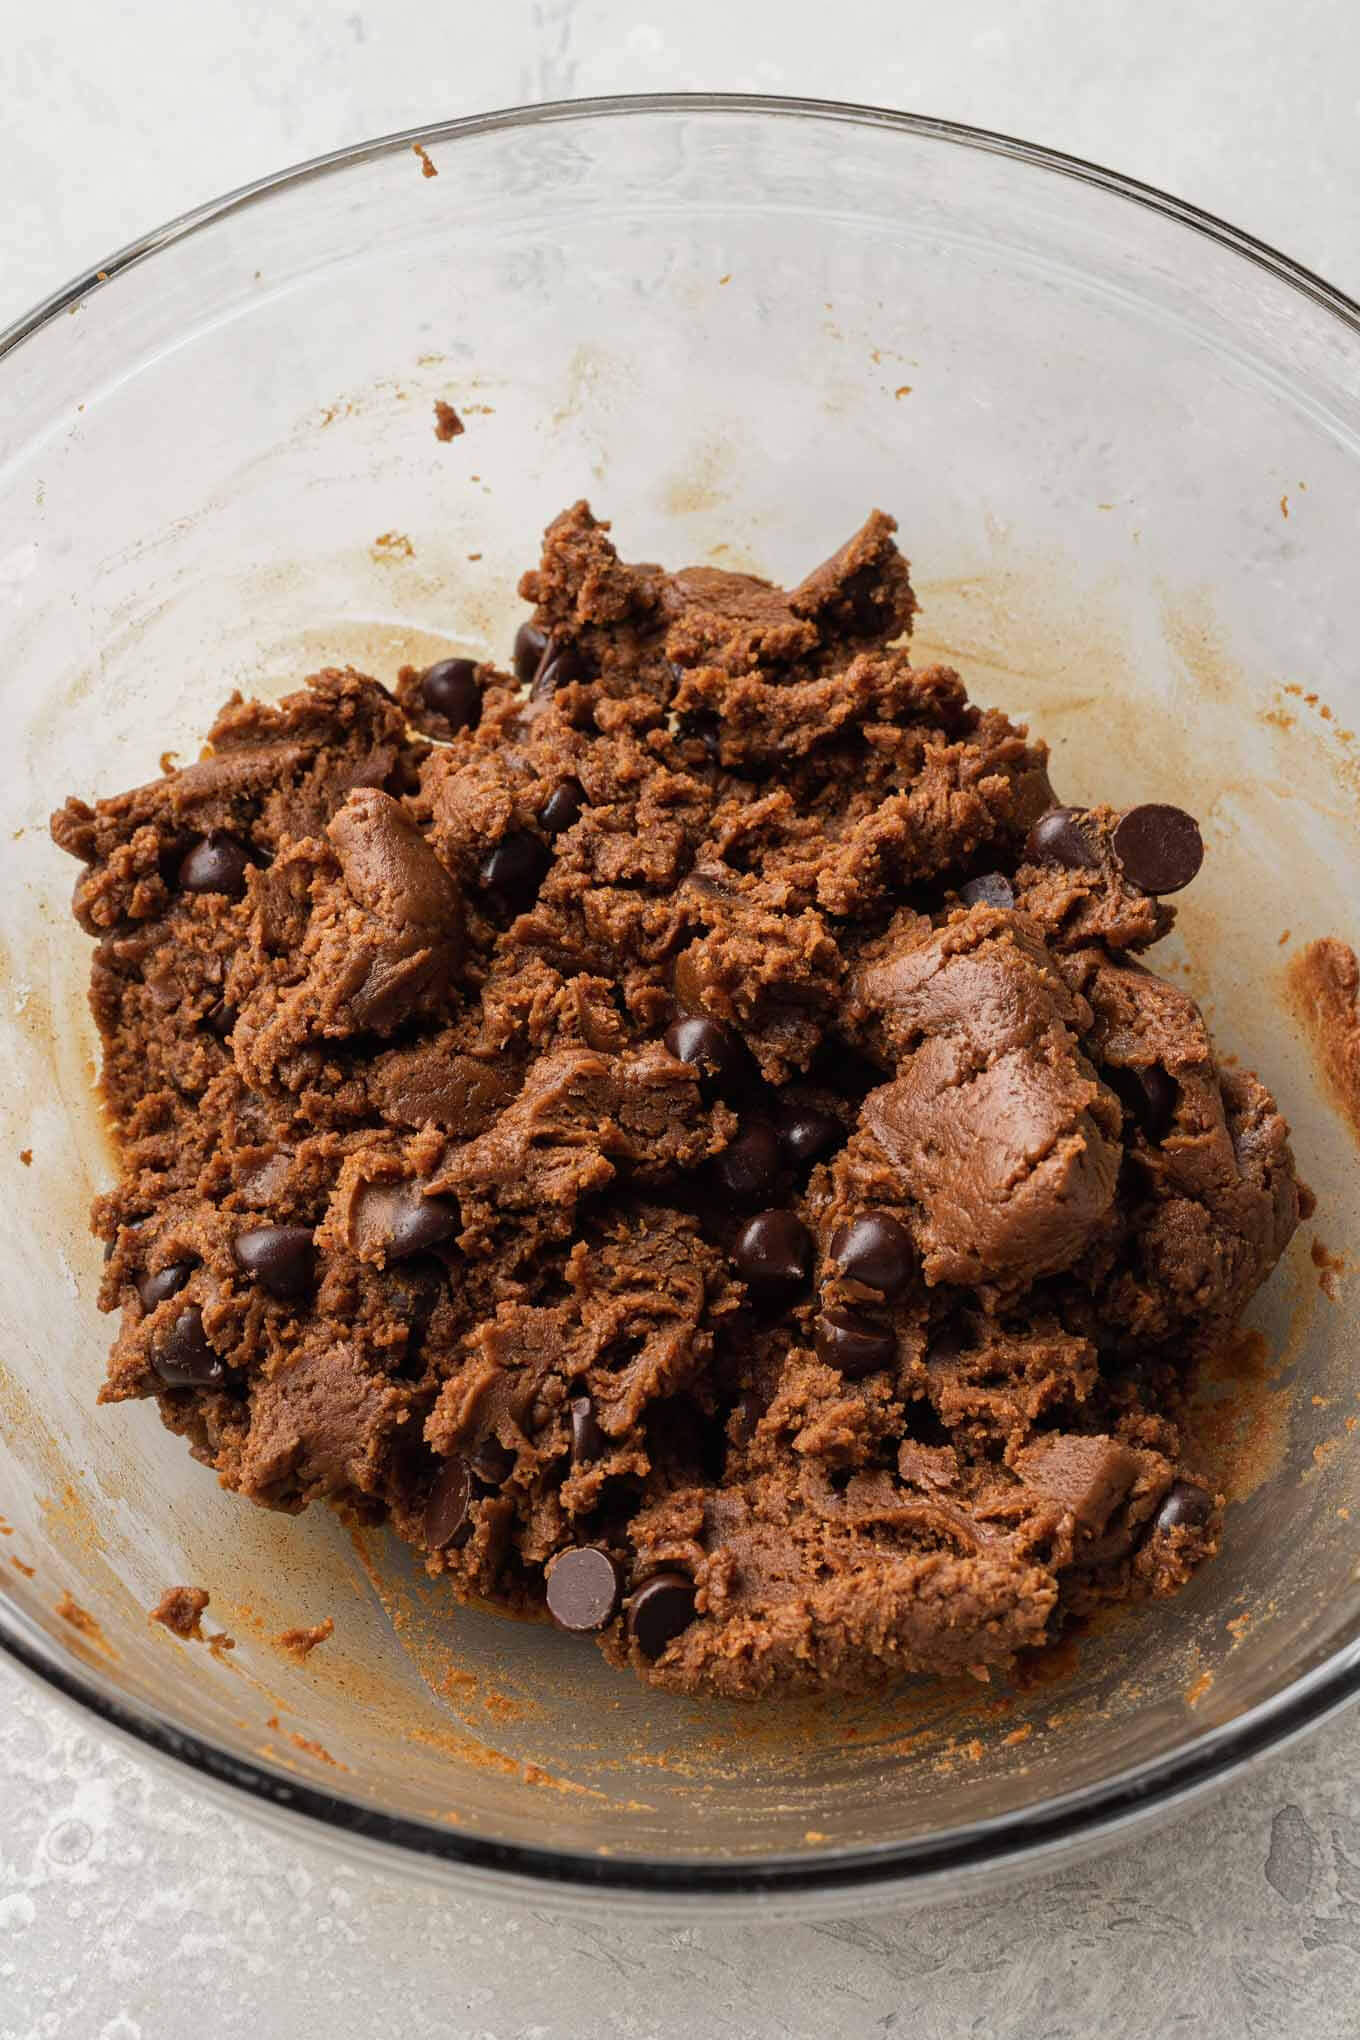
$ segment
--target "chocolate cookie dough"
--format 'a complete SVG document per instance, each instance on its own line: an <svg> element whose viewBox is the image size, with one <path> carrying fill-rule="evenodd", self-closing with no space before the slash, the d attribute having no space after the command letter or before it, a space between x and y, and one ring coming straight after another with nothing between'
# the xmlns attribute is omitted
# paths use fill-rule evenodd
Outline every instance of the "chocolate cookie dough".
<svg viewBox="0 0 1360 2040"><path fill-rule="evenodd" d="M100 1303L122 1315L103 1398L157 1397L163 1418L230 1489L284 1511L323 1499L396 1528L458 1595L549 1616L660 1687L744 1697L1004 1663L1098 1602L1174 1592L1219 1542L1220 1504L1178 1425L1185 1391L1283 1250L1299 1213L1286 1125L1256 1077L1220 1067L1194 1002L1141 964L1203 854L1196 824L1174 807L1058 808L1041 743L968 698L956 672L909 661L914 595L883 514L791 591L719 569L627 565L583 502L551 525L508 671L456 657L386 687L353 671L323 671L277 706L231 698L199 762L92 806L69 799L52 828L81 865L74 913L95 942L92 991L122 1172L93 1217L108 1254Z"/></svg>

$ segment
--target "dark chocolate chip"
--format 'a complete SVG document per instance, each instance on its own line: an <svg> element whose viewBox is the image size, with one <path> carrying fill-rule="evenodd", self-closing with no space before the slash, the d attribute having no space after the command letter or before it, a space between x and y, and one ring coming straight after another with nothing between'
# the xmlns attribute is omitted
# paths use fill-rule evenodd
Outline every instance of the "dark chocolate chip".
<svg viewBox="0 0 1360 2040"><path fill-rule="evenodd" d="M417 1194L394 1209L385 1245L388 1261L400 1261L446 1242L456 1234L459 1226L458 1204L446 1197Z"/></svg>
<svg viewBox="0 0 1360 2040"><path fill-rule="evenodd" d="M1200 827L1191 815L1172 805L1153 803L1136 806L1124 815L1113 832L1112 846L1127 879L1145 893L1159 896L1174 893L1188 885L1200 870L1204 853Z"/></svg>
<svg viewBox="0 0 1360 2040"><path fill-rule="evenodd" d="M812 1105L791 1105L781 1109L775 1120L776 1135L785 1157L794 1168L805 1171L834 1150L844 1140L844 1128L835 1115Z"/></svg>
<svg viewBox="0 0 1360 2040"><path fill-rule="evenodd" d="M546 1597L549 1611L559 1627L574 1633L587 1633L601 1630L617 1612L622 1584L619 1569L607 1553L597 1547L585 1546L562 1551L551 1563L546 1574Z"/></svg>
<svg viewBox="0 0 1360 2040"><path fill-rule="evenodd" d="M695 1614L695 1591L692 1581L680 1571L669 1570L654 1575L632 1597L628 1614L628 1628L643 1655L652 1661L658 1658L672 1640L691 1624Z"/></svg>
<svg viewBox="0 0 1360 2040"><path fill-rule="evenodd" d="M475 661L465 658L449 658L431 665L422 675L420 686L422 700L427 708L443 717L453 730L475 726L480 717L481 694Z"/></svg>
<svg viewBox="0 0 1360 2040"><path fill-rule="evenodd" d="M585 670L580 654L574 646L549 639L532 679L531 690L532 698L539 701L546 700L560 687L585 678Z"/></svg>
<svg viewBox="0 0 1360 2040"><path fill-rule="evenodd" d="M984 904L995 908L1008 910L1014 908L1015 896L1009 880L1001 872L991 872L977 876L960 886L960 898L968 905Z"/></svg>
<svg viewBox="0 0 1360 2040"><path fill-rule="evenodd" d="M915 1253L911 1235L901 1223L886 1213L869 1212L836 1229L830 1244L831 1255L845 1277L859 1282L885 1296L895 1295L909 1280L915 1264Z"/></svg>
<svg viewBox="0 0 1360 2040"><path fill-rule="evenodd" d="M225 1041L233 1032L239 1016L236 1007L220 998L206 1014L204 1024L217 1039Z"/></svg>
<svg viewBox="0 0 1360 2040"><path fill-rule="evenodd" d="M1098 853L1079 822L1084 810L1056 806L1035 821L1028 834L1025 847L1025 856L1029 862L1054 864L1073 869L1096 867L1099 863Z"/></svg>
<svg viewBox="0 0 1360 2040"><path fill-rule="evenodd" d="M697 740L702 744L709 761L715 764L720 762L722 735L722 725L717 713L697 711L686 718L682 724L679 733L682 739Z"/></svg>
<svg viewBox="0 0 1360 2040"><path fill-rule="evenodd" d="M821 1359L850 1379L859 1379L892 1365L896 1356L896 1340L891 1330L854 1312L838 1309L821 1314L816 1321L816 1347Z"/></svg>
<svg viewBox="0 0 1360 2040"><path fill-rule="evenodd" d="M423 1529L426 1546L432 1550L444 1550L467 1529L472 1498L472 1478L467 1461L458 1453L447 1458L436 1477L424 1510Z"/></svg>
<svg viewBox="0 0 1360 2040"><path fill-rule="evenodd" d="M245 892L247 870L252 860L250 851L228 832L213 830L192 847L179 863L178 882L181 889L192 892L221 893L234 898L240 898Z"/></svg>
<svg viewBox="0 0 1360 2040"><path fill-rule="evenodd" d="M705 1015L691 1014L678 1019L667 1029L664 1039L666 1048L678 1060L696 1067L702 1076L720 1086L733 1080L740 1072L742 1060L738 1044L726 1028Z"/></svg>
<svg viewBox="0 0 1360 2040"><path fill-rule="evenodd" d="M516 1455L493 1436L488 1436L473 1451L469 1460L470 1470L483 1485L495 1488L501 1487L516 1463Z"/></svg>
<svg viewBox="0 0 1360 2040"><path fill-rule="evenodd" d="M529 683L537 670L548 642L546 635L529 621L520 625L515 635L513 651L513 665L516 678L523 684Z"/></svg>
<svg viewBox="0 0 1360 2040"><path fill-rule="evenodd" d="M547 834L555 837L573 826L580 816L584 803L583 789L575 779L568 779L558 786L548 798L539 812L539 822Z"/></svg>
<svg viewBox="0 0 1360 2040"><path fill-rule="evenodd" d="M1101 1073L1152 1144L1161 1143L1174 1124L1180 1086L1161 1065L1154 1064L1144 1067L1125 1067L1107 1066Z"/></svg>
<svg viewBox="0 0 1360 2040"><path fill-rule="evenodd" d="M160 1303L183 1289L197 1263L190 1259L173 1262L154 1273L142 1276L136 1285L143 1307L149 1312Z"/></svg>
<svg viewBox="0 0 1360 2040"><path fill-rule="evenodd" d="M729 1431L735 1443L739 1445L749 1444L764 1411L764 1405L759 1397L752 1391L747 1391L739 1397L729 1417Z"/></svg>
<svg viewBox="0 0 1360 2040"><path fill-rule="evenodd" d="M551 861L551 854L540 839L527 831L513 831L481 859L479 878L482 887L510 904L527 903L535 896Z"/></svg>
<svg viewBox="0 0 1360 2040"><path fill-rule="evenodd" d="M207 1339L198 1307L191 1306L179 1312L151 1355L151 1364L163 1383L169 1387L218 1385L225 1379L227 1370Z"/></svg>
<svg viewBox="0 0 1360 2040"><path fill-rule="evenodd" d="M264 1225L247 1230L237 1236L233 1244L233 1253L238 1266L271 1296L281 1300L295 1300L307 1296L314 1287L315 1251L312 1228L301 1225Z"/></svg>
<svg viewBox="0 0 1360 2040"><path fill-rule="evenodd" d="M570 1404L571 1456L574 1464L581 1465L594 1461L605 1451L607 1441L595 1415L593 1403L589 1395L583 1394L572 1399Z"/></svg>
<svg viewBox="0 0 1360 2040"><path fill-rule="evenodd" d="M754 1122L744 1127L714 1163L714 1175L723 1193L734 1202L748 1207L767 1204L775 1190L780 1166L780 1147L773 1130L763 1122Z"/></svg>
<svg viewBox="0 0 1360 2040"><path fill-rule="evenodd" d="M757 1293L777 1297L797 1289L807 1280L814 1247L808 1230L792 1211L772 1209L751 1218L738 1234L732 1250L732 1263L743 1280Z"/></svg>
<svg viewBox="0 0 1360 2040"><path fill-rule="evenodd" d="M422 1345L435 1311L447 1288L447 1271L438 1258L414 1256L386 1273L385 1295L394 1314L406 1327L406 1342L399 1370L408 1377L419 1371L422 1360Z"/></svg>
<svg viewBox="0 0 1360 2040"><path fill-rule="evenodd" d="M1185 1482L1177 1482L1169 1491L1157 1514L1154 1528L1163 1533L1182 1527L1202 1527L1212 1514L1213 1504L1211 1495L1201 1487Z"/></svg>

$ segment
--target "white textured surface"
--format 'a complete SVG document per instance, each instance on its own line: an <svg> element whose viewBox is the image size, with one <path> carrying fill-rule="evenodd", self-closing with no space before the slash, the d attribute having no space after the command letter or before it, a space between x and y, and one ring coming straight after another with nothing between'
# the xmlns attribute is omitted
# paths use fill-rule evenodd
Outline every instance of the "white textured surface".
<svg viewBox="0 0 1360 2040"><path fill-rule="evenodd" d="M813 1926L620 1928L456 1903L398 1879L337 1867L316 1847L267 1835L125 1755L7 1671L0 1670L0 2040L268 2040L342 2029L358 2039L575 2040L575 2036L964 2035L1121 2040L1182 2033L1204 2040L1356 2034L1360 1959L1360 1798L1357 1723L1348 1716L1174 1827L1083 1868L934 1912ZM645 6L618 0L500 0L496 9L416 0L140 0L139 6L48 0L0 13L0 322L157 220L286 162L390 128L534 97L657 88L742 88L871 99L994 126L1104 161L1221 213L1355 291L1360 290L1360 18L1326 0L1140 0L997 0L936 10L896 0Z"/></svg>

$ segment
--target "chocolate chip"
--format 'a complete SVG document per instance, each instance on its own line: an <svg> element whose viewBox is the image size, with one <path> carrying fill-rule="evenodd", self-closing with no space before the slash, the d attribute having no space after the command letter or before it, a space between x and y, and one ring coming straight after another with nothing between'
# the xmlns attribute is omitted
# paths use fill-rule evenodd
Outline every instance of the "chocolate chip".
<svg viewBox="0 0 1360 2040"><path fill-rule="evenodd" d="M239 1017L237 1008L223 999L216 1002L206 1015L204 1024L217 1039L225 1041L232 1033Z"/></svg>
<svg viewBox="0 0 1360 2040"><path fill-rule="evenodd" d="M781 1148L788 1162L797 1169L806 1170L834 1150L844 1140L844 1129L835 1115L811 1105L791 1105L781 1109L776 1117L775 1130Z"/></svg>
<svg viewBox="0 0 1360 2040"><path fill-rule="evenodd" d="M772 1129L761 1121L745 1126L714 1163L714 1176L723 1193L735 1203L746 1206L765 1205L775 1191L781 1158L779 1144Z"/></svg>
<svg viewBox="0 0 1360 2040"><path fill-rule="evenodd" d="M629 1631L644 1656L651 1660L658 1658L669 1643L693 1622L695 1611L695 1590L692 1582L683 1572L668 1570L654 1575L633 1595L628 1614Z"/></svg>
<svg viewBox="0 0 1360 2040"><path fill-rule="evenodd" d="M455 1202L447 1197L421 1195L417 1191L413 1198L394 1210L385 1244L388 1261L399 1261L449 1241L459 1228L459 1212Z"/></svg>
<svg viewBox="0 0 1360 2040"><path fill-rule="evenodd" d="M959 889L960 898L968 905L984 904L995 908L1008 910L1014 908L1015 896L1009 880L999 872L989 872L967 881Z"/></svg>
<svg viewBox="0 0 1360 2040"><path fill-rule="evenodd" d="M549 639L532 678L531 697L539 701L547 700L559 687L584 678L584 667L580 654L574 646Z"/></svg>
<svg viewBox="0 0 1360 2040"><path fill-rule="evenodd" d="M573 1633L587 1633L601 1630L616 1614L621 1591L621 1577L618 1568L607 1553L592 1545L562 1551L549 1565L546 1577L546 1596L548 1609L558 1626Z"/></svg>
<svg viewBox="0 0 1360 2040"><path fill-rule="evenodd" d="M425 1506L423 1524L425 1543L430 1550L445 1550L469 1525L469 1514L472 1498L472 1478L467 1462L460 1454L447 1458L437 1475Z"/></svg>
<svg viewBox="0 0 1360 2040"><path fill-rule="evenodd" d="M539 838L526 831L514 831L505 837L482 859L479 869L479 880L484 889L497 895L508 904L528 903L535 896L551 861L551 854Z"/></svg>
<svg viewBox="0 0 1360 2040"><path fill-rule="evenodd" d="M570 1404L571 1456L574 1464L583 1465L594 1461L605 1451L607 1441L595 1415L593 1403L589 1395L583 1394L572 1399Z"/></svg>
<svg viewBox="0 0 1360 2040"><path fill-rule="evenodd" d="M244 894L247 870L251 861L251 854L234 836L215 829L193 846L181 860L178 871L178 883L181 889L192 892L220 893L237 899Z"/></svg>
<svg viewBox="0 0 1360 2040"><path fill-rule="evenodd" d="M538 820L547 834L554 837L571 828L579 818L584 804L584 791L576 780L568 779L553 791L539 812Z"/></svg>
<svg viewBox="0 0 1360 2040"><path fill-rule="evenodd" d="M516 1455L493 1436L488 1436L475 1449L469 1459L470 1468L475 1477L487 1487L501 1488L516 1462Z"/></svg>
<svg viewBox="0 0 1360 2040"><path fill-rule="evenodd" d="M136 1287L144 1309L151 1311L161 1302L173 1296L183 1289L197 1263L191 1260L181 1260L169 1264L153 1274L144 1275L137 1282Z"/></svg>
<svg viewBox="0 0 1360 2040"><path fill-rule="evenodd" d="M812 1239L803 1223L790 1211L775 1208L761 1213L749 1221L738 1234L732 1250L732 1261L739 1275L755 1292L767 1296L779 1296L800 1287L807 1279L812 1257Z"/></svg>
<svg viewBox="0 0 1360 2040"><path fill-rule="evenodd" d="M896 1357L896 1340L891 1330L859 1314L845 1310L833 1310L820 1315L816 1321L815 1342L819 1356L849 1379L858 1379L892 1365Z"/></svg>
<svg viewBox="0 0 1360 2040"><path fill-rule="evenodd" d="M1107 1066L1101 1073L1151 1143L1159 1144L1173 1127L1180 1087L1162 1066L1154 1064L1144 1067L1123 1067Z"/></svg>
<svg viewBox="0 0 1360 2040"><path fill-rule="evenodd" d="M703 1077L720 1086L731 1082L740 1072L742 1060L738 1044L726 1028L704 1015L690 1014L677 1019L667 1030L664 1039L666 1048L678 1060L696 1068Z"/></svg>
<svg viewBox="0 0 1360 2040"><path fill-rule="evenodd" d="M481 695L475 662L466 658L449 658L431 665L422 676L420 684L421 697L426 707L442 716L454 731L474 726L480 717Z"/></svg>
<svg viewBox="0 0 1360 2040"><path fill-rule="evenodd" d="M1081 825L1079 819L1085 810L1056 806L1039 818L1030 829L1025 846L1025 857L1029 862L1054 864L1071 869L1095 867L1099 864L1098 854Z"/></svg>
<svg viewBox="0 0 1360 2040"><path fill-rule="evenodd" d="M237 1265L271 1296L281 1300L293 1300L308 1296L314 1284L315 1254L312 1228L300 1225L264 1225L244 1231L234 1239L233 1252Z"/></svg>
<svg viewBox="0 0 1360 2040"><path fill-rule="evenodd" d="M720 762L722 735L721 719L715 712L697 711L684 719L678 732L682 739L696 740L702 744L709 761L715 764Z"/></svg>
<svg viewBox="0 0 1360 2040"><path fill-rule="evenodd" d="M198 1307L191 1306L179 1312L151 1355L152 1367L166 1386L216 1386L225 1379L227 1370L207 1339Z"/></svg>
<svg viewBox="0 0 1360 2040"><path fill-rule="evenodd" d="M872 1212L864 1214L837 1229L830 1242L831 1257L838 1265L843 1275L887 1296L895 1295L909 1280L916 1261L912 1237L903 1225L886 1213Z"/></svg>
<svg viewBox="0 0 1360 2040"><path fill-rule="evenodd" d="M1124 815L1113 832L1112 846L1127 879L1145 893L1159 896L1178 892L1195 878L1203 862L1203 842L1198 824L1191 815L1172 805L1153 803L1136 806Z"/></svg>
<svg viewBox="0 0 1360 2040"><path fill-rule="evenodd" d="M516 677L523 685L529 683L537 670L548 642L546 634L527 621L520 625L515 635L513 651L513 666Z"/></svg>
<svg viewBox="0 0 1360 2040"><path fill-rule="evenodd" d="M1211 1495L1200 1486L1178 1481L1170 1490L1160 1507L1155 1520L1155 1529L1160 1532L1168 1532L1179 1527L1202 1527L1212 1514L1213 1503Z"/></svg>
<svg viewBox="0 0 1360 2040"><path fill-rule="evenodd" d="M459 1214L456 1201L444 1196L425 1196L418 1182L373 1182L363 1187L355 1201L352 1220L356 1240L361 1249L382 1248L388 1262L403 1261L451 1239L458 1230Z"/></svg>

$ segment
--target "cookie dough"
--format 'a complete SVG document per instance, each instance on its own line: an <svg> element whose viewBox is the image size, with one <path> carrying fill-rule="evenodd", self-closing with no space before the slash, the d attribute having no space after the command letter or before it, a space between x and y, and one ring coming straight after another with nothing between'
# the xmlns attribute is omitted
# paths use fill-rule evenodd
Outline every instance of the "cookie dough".
<svg viewBox="0 0 1360 2040"><path fill-rule="evenodd" d="M285 1511L323 1500L396 1528L458 1596L548 1616L660 1687L743 1698L1005 1663L1099 1602L1174 1592L1219 1542L1220 1500L1182 1442L1183 1395L1290 1238L1299 1197L1284 1121L1256 1077L1220 1066L1195 1003L1140 962L1200 864L1199 830L1176 808L1057 807L1043 745L906 649L915 603L891 519L880 513L791 591L719 569L627 565L584 502L550 526L509 670L461 657L400 675L394 692L354 671L325 670L277 705L231 698L199 762L94 805L71 798L53 820L55 840L82 863L73 910L95 942L92 991L122 1169L93 1219L108 1252L100 1303L121 1316L103 1398L149 1397L229 1489Z"/></svg>

